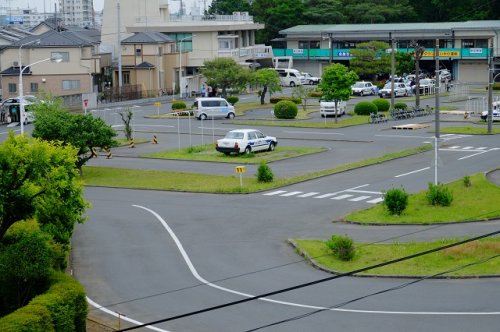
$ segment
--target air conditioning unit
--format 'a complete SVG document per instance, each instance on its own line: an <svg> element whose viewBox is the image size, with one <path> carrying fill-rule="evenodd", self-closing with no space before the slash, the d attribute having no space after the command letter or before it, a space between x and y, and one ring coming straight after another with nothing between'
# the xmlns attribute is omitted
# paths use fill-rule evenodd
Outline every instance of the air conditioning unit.
<svg viewBox="0 0 500 332"><path fill-rule="evenodd" d="M12 66L15 67L19 67L19 65L18 61L13 61L13 62Z"/></svg>

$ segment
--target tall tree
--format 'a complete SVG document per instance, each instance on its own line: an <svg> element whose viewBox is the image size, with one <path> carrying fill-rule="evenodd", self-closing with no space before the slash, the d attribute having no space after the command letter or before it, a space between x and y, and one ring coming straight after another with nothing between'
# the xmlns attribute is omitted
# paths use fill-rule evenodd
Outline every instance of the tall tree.
<svg viewBox="0 0 500 332"><path fill-rule="evenodd" d="M209 14L230 15L234 12L249 12L251 8L249 1L245 0L212 0L211 4L206 12Z"/></svg>
<svg viewBox="0 0 500 332"><path fill-rule="evenodd" d="M261 104L265 104L265 97L267 92L269 91L269 94L282 90L281 86L281 82L278 73L273 69L268 68L264 68L256 71L253 75L252 81L256 84L262 86L262 90L260 92L260 98Z"/></svg>
<svg viewBox="0 0 500 332"><path fill-rule="evenodd" d="M301 24L304 22L303 18L305 7L303 0L254 0L252 3L252 14L257 22L264 23L266 28L257 32L257 42L262 43L267 43L279 36L279 31L293 26Z"/></svg>
<svg viewBox="0 0 500 332"><path fill-rule="evenodd" d="M346 19L345 15L343 11L343 6L340 0L307 0L304 13L304 19L305 23L312 24L336 24L345 23Z"/></svg>
<svg viewBox="0 0 500 332"><path fill-rule="evenodd" d="M396 74L401 75L405 74L406 73L410 73L414 70L415 62L411 53L400 52L396 52L395 54L396 66Z"/></svg>
<svg viewBox="0 0 500 332"><path fill-rule="evenodd" d="M409 0L400 0L396 1L392 0L367 0L363 1L355 0L343 0L344 8L344 14L347 18L347 22L351 23L369 23L410 22L414 21L418 18L413 7L411 5Z"/></svg>
<svg viewBox="0 0 500 332"><path fill-rule="evenodd" d="M334 63L324 69L319 87L322 92L322 98L328 101L335 101L335 122L337 122L338 103L341 101L345 101L349 100L351 93L351 87L359 77L354 71L348 70L348 68L343 65L338 63Z"/></svg>
<svg viewBox="0 0 500 332"><path fill-rule="evenodd" d="M213 60L208 60L204 62L204 66L202 69L202 73L207 79L207 84L215 89L220 89L223 97L226 97L228 88L238 89L242 89L249 83L251 74L249 69L244 68L238 64L231 58L217 58Z"/></svg>
<svg viewBox="0 0 500 332"><path fill-rule="evenodd" d="M16 136L11 132L8 138L0 147L0 241L8 229L15 223L29 218L36 215L44 228L62 242L69 239L63 234L73 229L74 223L83 221L82 214L87 206L83 198L83 189L75 166L77 150L71 146L64 146L59 142L48 142L26 137L22 135Z"/></svg>
<svg viewBox="0 0 500 332"><path fill-rule="evenodd" d="M372 76L372 80L376 80L375 76L380 73L390 73L390 55L385 51L390 47L388 43L379 41L371 41L369 42L361 43L357 44L355 49L350 50L352 57L350 61L350 68L356 72L359 76Z"/></svg>
<svg viewBox="0 0 500 332"><path fill-rule="evenodd" d="M104 149L116 146L116 142L113 138L117 135L113 128L107 124L100 118L95 118L91 115L73 114L67 112L59 107L54 107L55 103L38 103L33 106L36 116L36 120L32 136L50 141L60 141L67 145L71 145L78 148L76 166L81 171L84 164L92 158L92 148L100 148Z"/></svg>

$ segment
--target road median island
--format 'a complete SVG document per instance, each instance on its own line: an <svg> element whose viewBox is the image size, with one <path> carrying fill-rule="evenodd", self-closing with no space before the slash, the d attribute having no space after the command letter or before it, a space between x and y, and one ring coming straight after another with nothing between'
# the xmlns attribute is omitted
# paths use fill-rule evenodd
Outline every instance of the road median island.
<svg viewBox="0 0 500 332"><path fill-rule="evenodd" d="M330 169L314 172L288 178L277 178L271 183L259 183L255 177L245 177L244 186L240 186L239 178L235 175L231 176L209 175L205 174L137 169L85 166L83 170L83 180L86 186L95 186L151 190L157 190L210 193L250 193L263 191L338 173L372 165L428 151L433 148L429 143L416 148L395 152Z"/></svg>

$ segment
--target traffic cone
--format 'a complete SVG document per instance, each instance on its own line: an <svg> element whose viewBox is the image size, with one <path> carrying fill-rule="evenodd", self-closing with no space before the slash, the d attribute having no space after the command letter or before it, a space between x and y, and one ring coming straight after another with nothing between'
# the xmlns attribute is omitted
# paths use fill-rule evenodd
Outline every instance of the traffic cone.
<svg viewBox="0 0 500 332"><path fill-rule="evenodd" d="M94 147L93 149L92 147L91 152L91 157L93 158L97 158L98 156Z"/></svg>
<svg viewBox="0 0 500 332"><path fill-rule="evenodd" d="M156 135L153 135L153 138L151 143L154 144L158 144L158 140Z"/></svg>
<svg viewBox="0 0 500 332"><path fill-rule="evenodd" d="M132 138L129 142L129 148L135 148L134 140Z"/></svg>
<svg viewBox="0 0 500 332"><path fill-rule="evenodd" d="M112 159L112 153L110 148L108 148L106 149L107 159Z"/></svg>

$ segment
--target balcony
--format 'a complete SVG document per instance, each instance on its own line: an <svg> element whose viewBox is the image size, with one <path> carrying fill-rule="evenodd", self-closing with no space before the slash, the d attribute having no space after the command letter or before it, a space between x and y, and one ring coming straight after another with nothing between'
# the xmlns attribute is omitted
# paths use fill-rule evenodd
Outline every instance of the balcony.
<svg viewBox="0 0 500 332"><path fill-rule="evenodd" d="M217 56L220 57L226 57L233 58L236 62L240 62L248 60L257 59L269 58L270 60L273 56L273 50L271 46L261 45L252 46L236 49L219 50Z"/></svg>

